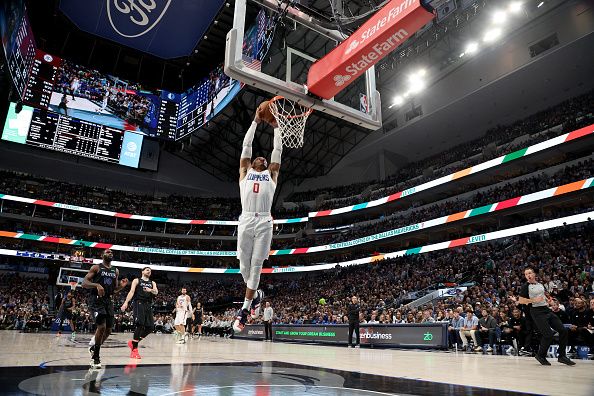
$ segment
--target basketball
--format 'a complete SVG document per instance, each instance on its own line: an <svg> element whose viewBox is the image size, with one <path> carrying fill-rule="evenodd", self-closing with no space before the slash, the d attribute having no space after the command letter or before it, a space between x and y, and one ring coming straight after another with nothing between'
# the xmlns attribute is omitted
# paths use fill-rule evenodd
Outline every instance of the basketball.
<svg viewBox="0 0 594 396"><path fill-rule="evenodd" d="M276 125L276 120L270 109L270 101L264 101L258 106L257 111L257 115L259 119L271 125Z"/></svg>

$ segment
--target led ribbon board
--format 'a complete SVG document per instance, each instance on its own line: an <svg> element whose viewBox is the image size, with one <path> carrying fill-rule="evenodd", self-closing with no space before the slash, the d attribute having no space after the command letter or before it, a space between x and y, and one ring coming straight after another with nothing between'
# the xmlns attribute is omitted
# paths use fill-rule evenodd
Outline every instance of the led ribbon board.
<svg viewBox="0 0 594 396"><path fill-rule="evenodd" d="M570 225L591 221L594 216L594 211L565 217L497 231L423 246L365 258L337 263L322 264L307 266L267 268L262 269L262 274L309 272L333 269L337 266L344 267L373 263L387 259L442 250L500 239ZM182 267L162 265L153 265L154 270L173 272L194 273L239 274L240 269ZM69 256L56 254L0 249L0 255L54 260L69 261ZM143 269L147 264L115 261L111 264L117 267ZM86 264L100 264L102 259L85 259Z"/></svg>
<svg viewBox="0 0 594 396"><path fill-rule="evenodd" d="M577 191L594 187L594 177L557 187L491 204L420 223L406 226L353 240L326 245L302 248L278 250L271 250L269 255L293 255L331 251L369 243L380 240L406 234L412 232L458 221L463 219L510 208ZM152 247L141 247L120 245L38 235L19 233L7 231L0 231L0 237L32 240L44 242L89 247L93 248L142 253L187 256L232 257L236 257L236 251L213 251L172 249Z"/></svg>

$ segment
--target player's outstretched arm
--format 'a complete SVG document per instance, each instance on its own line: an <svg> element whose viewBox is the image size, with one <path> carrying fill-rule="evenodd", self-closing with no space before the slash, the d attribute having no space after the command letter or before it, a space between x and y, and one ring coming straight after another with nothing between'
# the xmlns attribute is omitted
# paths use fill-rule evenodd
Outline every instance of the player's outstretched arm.
<svg viewBox="0 0 594 396"><path fill-rule="evenodd" d="M130 290L127 295L125 300L121 307L121 311L124 312L128 307L129 302L131 301L134 295L136 287L137 287L138 283L138 279L137 278L132 281Z"/></svg>
<svg viewBox="0 0 594 396"><path fill-rule="evenodd" d="M256 129L258 124L260 120L257 114L254 120L251 124L244 138L243 143L242 152L240 160L240 167L239 172L240 176L239 180L241 181L246 175L251 165L252 151L252 145Z"/></svg>
<svg viewBox="0 0 594 396"><path fill-rule="evenodd" d="M277 183L278 176L280 171L282 151L282 140L281 135L280 128L276 127L274 130L273 149L271 157L271 163L269 168L271 176L274 182Z"/></svg>

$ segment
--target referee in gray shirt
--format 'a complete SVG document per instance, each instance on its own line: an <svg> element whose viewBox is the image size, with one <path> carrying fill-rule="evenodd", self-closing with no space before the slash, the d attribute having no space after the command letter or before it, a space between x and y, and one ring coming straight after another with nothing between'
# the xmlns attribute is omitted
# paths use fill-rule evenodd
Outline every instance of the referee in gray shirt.
<svg viewBox="0 0 594 396"><path fill-rule="evenodd" d="M558 362L571 366L576 364L566 356L566 349L568 341L568 332L558 317L549 308L548 300L545 294L544 286L536 281L536 275L533 267L526 267L524 273L527 283L523 285L517 303L522 304L531 305L530 312L535 325L542 335L539 349L535 357L542 365L550 365L546 358L549 347L553 339L554 331L558 332L559 336Z"/></svg>

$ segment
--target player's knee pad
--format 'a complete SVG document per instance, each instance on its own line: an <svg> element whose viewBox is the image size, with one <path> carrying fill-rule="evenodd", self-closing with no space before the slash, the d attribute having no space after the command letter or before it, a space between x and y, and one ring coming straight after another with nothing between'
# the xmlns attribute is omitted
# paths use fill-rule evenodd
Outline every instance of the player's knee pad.
<svg viewBox="0 0 594 396"><path fill-rule="evenodd" d="M252 290L257 290L260 281L261 271L263 265L264 259L252 259L249 277L246 281L247 287Z"/></svg>

